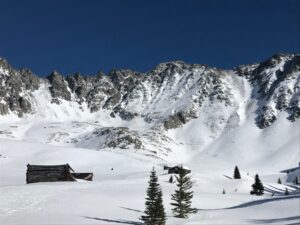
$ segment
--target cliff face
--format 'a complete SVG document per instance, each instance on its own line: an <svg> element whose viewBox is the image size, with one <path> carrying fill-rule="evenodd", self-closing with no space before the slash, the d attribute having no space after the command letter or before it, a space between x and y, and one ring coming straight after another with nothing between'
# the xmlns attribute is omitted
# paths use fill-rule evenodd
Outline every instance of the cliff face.
<svg viewBox="0 0 300 225"><path fill-rule="evenodd" d="M299 104L300 96L300 55L288 55L278 54L261 63L257 67L251 68L251 66L247 68L240 67L238 70L242 76L244 71L244 70L250 68L247 72L247 77L251 83L253 88L253 98L257 100L259 106L257 113L257 124L260 128L264 128L272 124L276 120L277 116L282 110L289 114L288 119L291 121L295 121L299 116L300 102Z"/></svg>
<svg viewBox="0 0 300 225"><path fill-rule="evenodd" d="M30 70L24 69L17 71L12 68L5 59L0 59L0 114L5 115L11 113L15 113L21 117L25 114L32 112L30 94L33 91L38 89L41 79L34 75Z"/></svg>
<svg viewBox="0 0 300 225"><path fill-rule="evenodd" d="M17 117L22 121L43 121L47 123L63 122L55 133L47 128L48 135L44 142L72 143L78 146L98 149L107 148L115 148L126 149L131 146L136 149L146 149L152 153L168 154L174 146L181 146L179 139L197 144L201 150L220 137L231 131L236 130L245 123L251 124L259 130L263 130L273 125L281 116L288 123L294 123L300 116L300 55L290 55L278 54L259 64L241 66L230 70L224 70L197 64L189 64L179 61L163 63L147 73L140 73L129 70L113 70L107 75L100 73L94 76L83 76L78 73L65 77L55 71L45 78L40 78L27 69L15 70L4 59L0 59L0 119L7 122L6 117L12 116ZM0 135L13 136L13 127L1 132ZM72 130L66 131L63 124L71 121ZM77 131L77 125L81 130ZM38 129L34 124L34 129ZM39 125L45 127L49 125Z"/></svg>
<svg viewBox="0 0 300 225"><path fill-rule="evenodd" d="M258 127L263 128L271 125L276 119L278 114L283 111L287 112L289 121L295 121L300 115L300 74L300 55L288 55L278 54L261 63L238 67L232 70L223 70L196 64L188 64L178 61L159 64L156 68L149 72L144 74L128 70L113 70L108 75L100 74L93 76L82 76L78 73L65 77L55 72L44 79L40 78L27 69L15 70L4 59L0 59L0 114L4 115L13 113L21 117L27 114L35 113L32 105L34 101L32 93L40 88L42 83L48 87L42 91L51 93L51 104L61 105L62 100L73 102L80 105L87 104L87 110L91 113L107 110L111 111L111 116L129 120L137 116L143 117L145 121L163 124L166 130L176 128L197 117L206 108L218 103L225 107L237 110L242 104L245 108L250 101L256 101L258 106L256 112L256 123ZM247 91L252 93L248 98L244 96ZM249 91L245 89L245 83L249 83ZM239 102L243 98L245 102Z"/></svg>

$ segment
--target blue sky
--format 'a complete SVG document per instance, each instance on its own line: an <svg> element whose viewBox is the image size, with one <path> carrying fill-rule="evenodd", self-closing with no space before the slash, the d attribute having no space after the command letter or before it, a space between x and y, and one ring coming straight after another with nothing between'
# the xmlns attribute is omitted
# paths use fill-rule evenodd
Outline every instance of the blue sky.
<svg viewBox="0 0 300 225"><path fill-rule="evenodd" d="M55 69L66 75L78 71L84 74L94 74L100 70L107 73L112 69L128 68L143 72L150 70L160 62L175 60L181 60L191 63L197 63L224 68L231 68L238 65L256 62L263 60L278 52L293 53L300 53L300 0L209 0L205 1L195 0L98 0L29 0L25 1L7 0L0 0L1 7L0 20L0 56L6 58L10 64L17 68L25 67L29 68L38 75L45 76Z"/></svg>

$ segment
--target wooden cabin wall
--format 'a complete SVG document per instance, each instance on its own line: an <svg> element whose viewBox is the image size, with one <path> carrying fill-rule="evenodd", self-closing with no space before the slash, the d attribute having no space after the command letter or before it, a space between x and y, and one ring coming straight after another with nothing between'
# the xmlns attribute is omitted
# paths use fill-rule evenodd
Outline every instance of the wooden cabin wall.
<svg viewBox="0 0 300 225"><path fill-rule="evenodd" d="M46 182L68 181L74 181L74 178L72 177L68 167L64 165L62 166L42 166L29 165L27 166L26 181L27 183Z"/></svg>

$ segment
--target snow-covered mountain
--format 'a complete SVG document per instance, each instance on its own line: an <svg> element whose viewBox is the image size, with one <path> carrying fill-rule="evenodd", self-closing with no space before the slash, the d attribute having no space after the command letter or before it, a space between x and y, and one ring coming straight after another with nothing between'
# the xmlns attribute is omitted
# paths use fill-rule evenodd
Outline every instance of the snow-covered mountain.
<svg viewBox="0 0 300 225"><path fill-rule="evenodd" d="M146 188L150 169L155 165L164 194L164 202L168 217L167 225L196 224L279 224L288 223L299 224L299 187L287 182L287 176L279 171L298 165L300 148L300 54L278 54L263 62L226 70L195 64L188 64L179 61L163 63L147 73L140 73L128 70L113 70L107 75L100 73L94 76L83 76L79 74L63 76L56 72L45 78L37 76L27 69L15 70L3 58L0 62L0 224L92 224L140 224L138 219L142 213ZM171 217L170 197L176 186L168 182L170 176L162 169L165 164L171 165L180 162L191 169L194 195L193 206L199 209L198 213L185 220ZM27 163L36 164L59 164L68 163L78 172L94 172L94 182L69 182L26 184L25 174ZM267 192L263 196L251 196L249 192L256 172L260 175ZM242 180L229 179L236 164L240 169ZM286 196L282 194L286 188L294 195ZM282 184L277 184L278 177L282 180Z"/></svg>
<svg viewBox="0 0 300 225"><path fill-rule="evenodd" d="M291 124L300 117L300 54L277 54L263 62L239 67L229 70L218 69L198 64L189 64L179 61L163 63L147 73L140 73L129 70L113 70L107 75L100 73L94 76L83 76L78 73L65 77L55 71L45 78L41 78L35 75L28 69L17 70L11 67L4 58L0 60L0 119L4 124L13 119L20 122L31 121L32 126L25 125L2 131L1 136L7 136L19 138L25 138L24 134L50 123L60 122L76 124L72 127L81 127L79 131L75 129L64 130L64 132L51 132L43 138L38 138L40 142L52 142L58 144L68 144L95 149L112 148L126 148L143 149L159 157L165 156L176 149L189 148L201 151L215 140L235 130L247 123L252 123L259 129L275 126L278 118L283 117L286 122Z"/></svg>
<svg viewBox="0 0 300 225"><path fill-rule="evenodd" d="M235 107L240 104L241 97L246 97L247 103L252 100L257 100L260 107L257 113L257 122L259 127L264 128L272 124L276 120L276 116L281 110L289 113L289 119L293 121L299 117L299 79L300 55L289 55L277 54L262 63L238 67L232 70L223 70L196 64L188 64L178 61L159 64L154 70L144 74L128 70L113 70L107 75L100 73L95 76L82 76L78 73L65 77L56 72L51 73L46 79L39 78L27 69L15 70L4 59L0 59L1 99L1 115L14 113L21 117L26 114L39 112L40 107L35 105L36 99L34 95L34 91L42 91L46 95L51 95L51 103L61 105L65 101L77 103L82 111L97 112L105 109L113 112L110 116L118 116L125 120L130 120L135 117L141 117L148 122L153 121L157 123L163 123L166 129L176 128L192 119L198 117L205 105L209 107L214 104L221 103L226 107ZM247 91L251 91L251 96L245 96ZM50 99L44 99L45 103ZM47 110L52 110L50 106ZM246 85L250 86L247 90ZM72 112L64 112L67 114Z"/></svg>

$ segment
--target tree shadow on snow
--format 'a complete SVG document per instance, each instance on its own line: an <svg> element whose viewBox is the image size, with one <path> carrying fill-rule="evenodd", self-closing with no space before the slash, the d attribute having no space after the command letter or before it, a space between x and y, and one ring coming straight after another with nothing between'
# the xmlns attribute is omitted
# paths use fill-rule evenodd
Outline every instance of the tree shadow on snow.
<svg viewBox="0 0 300 225"><path fill-rule="evenodd" d="M297 225L295 224L299 225L300 223L300 216L295 216L291 217L282 218L272 219L254 219L249 221L260 224L269 224L281 222L291 222L293 223L288 223L285 225ZM295 220L297 221L294 221Z"/></svg>
<svg viewBox="0 0 300 225"><path fill-rule="evenodd" d="M239 205L227 208L225 209L231 209L242 208L249 207L257 205L264 204L270 202L277 201L281 201L285 200L290 199L300 198L300 195L289 195L291 196L277 197L269 198L265 199L250 201L252 202L243 203Z"/></svg>
<svg viewBox="0 0 300 225"><path fill-rule="evenodd" d="M127 210L136 212L141 213L143 212L140 210L129 208L121 206L118 206L121 208Z"/></svg>
<svg viewBox="0 0 300 225"><path fill-rule="evenodd" d="M94 217L90 217L84 216L84 218L96 220L105 222L110 223L124 224L133 225L142 225L143 223L135 221L124 220L120 219L116 220L111 219L107 219Z"/></svg>
<svg viewBox="0 0 300 225"><path fill-rule="evenodd" d="M293 195L283 196L269 198L257 200L252 201L240 204L235 206L224 208L209 209L205 209L197 208L198 211L209 211L224 210L228 210L241 208L245 208L250 207L267 203L275 201L283 201L289 199L295 199L300 198L300 196L298 193L297 195Z"/></svg>

